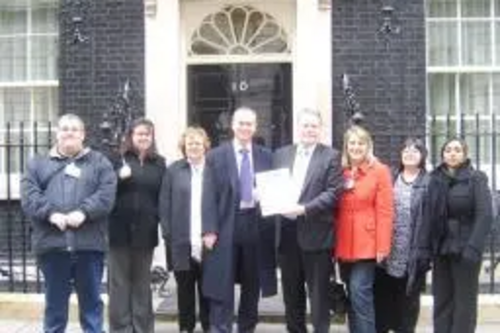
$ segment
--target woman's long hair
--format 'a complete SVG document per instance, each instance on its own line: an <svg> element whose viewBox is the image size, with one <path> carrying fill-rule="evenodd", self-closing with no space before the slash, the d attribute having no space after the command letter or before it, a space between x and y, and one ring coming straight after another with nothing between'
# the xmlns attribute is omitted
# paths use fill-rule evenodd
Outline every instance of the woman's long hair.
<svg viewBox="0 0 500 333"><path fill-rule="evenodd" d="M146 152L145 157L151 157L157 155L157 149L155 135L154 125L152 121L148 119L144 118L138 118L133 121L127 130L126 134L122 143L120 151L123 155L129 152L138 153L138 151L133 144L132 137L134 132L136 128L140 126L146 126L151 133L152 137L152 143Z"/></svg>
<svg viewBox="0 0 500 333"><path fill-rule="evenodd" d="M369 163L374 162L375 158L373 150L373 140L369 131L362 127L358 125L354 125L347 129L344 135L344 138L342 154L342 167L347 168L351 166L351 163L347 148L349 139L354 136L363 142L367 144L368 151L367 152L366 158Z"/></svg>

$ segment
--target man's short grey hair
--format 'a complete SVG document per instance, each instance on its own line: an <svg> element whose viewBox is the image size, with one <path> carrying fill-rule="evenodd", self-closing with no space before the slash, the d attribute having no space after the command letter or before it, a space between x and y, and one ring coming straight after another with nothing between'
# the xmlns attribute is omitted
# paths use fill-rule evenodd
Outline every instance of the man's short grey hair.
<svg viewBox="0 0 500 333"><path fill-rule="evenodd" d="M316 109L310 108L303 108L300 112L297 119L300 124L300 122L303 116L310 115L316 117L319 121L321 125L323 122L322 116L320 111Z"/></svg>
<svg viewBox="0 0 500 333"><path fill-rule="evenodd" d="M238 114L245 112L248 112L254 115L256 122L257 120L257 114L255 110L249 107L245 106L240 106L242 107L238 107L234 112L232 116L232 122L234 122L234 120Z"/></svg>
<svg viewBox="0 0 500 333"><path fill-rule="evenodd" d="M75 114L67 113L69 114L65 114L60 117L59 118L57 123L59 128L60 127L63 122L74 122L78 123L82 130L85 130L85 124L81 117Z"/></svg>

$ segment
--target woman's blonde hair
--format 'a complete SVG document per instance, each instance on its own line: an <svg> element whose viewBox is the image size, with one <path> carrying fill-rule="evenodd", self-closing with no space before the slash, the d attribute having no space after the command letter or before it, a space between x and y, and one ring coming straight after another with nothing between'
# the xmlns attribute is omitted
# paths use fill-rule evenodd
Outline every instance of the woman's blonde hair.
<svg viewBox="0 0 500 333"><path fill-rule="evenodd" d="M342 160L342 167L346 168L351 166L351 162L348 153L347 148L349 140L353 137L357 138L361 141L367 144L368 149L366 158L369 163L375 160L373 149L373 141L371 135L367 130L362 127L358 126L352 126L345 132L343 141Z"/></svg>
<svg viewBox="0 0 500 333"><path fill-rule="evenodd" d="M206 132L202 127L194 126L189 126L184 132L181 136L178 145L179 150L181 151L184 157L186 157L186 151L185 147L186 143L186 139L191 136L198 136L202 138L203 140L203 144L205 151L205 152L209 150L211 145L210 139L209 138Z"/></svg>

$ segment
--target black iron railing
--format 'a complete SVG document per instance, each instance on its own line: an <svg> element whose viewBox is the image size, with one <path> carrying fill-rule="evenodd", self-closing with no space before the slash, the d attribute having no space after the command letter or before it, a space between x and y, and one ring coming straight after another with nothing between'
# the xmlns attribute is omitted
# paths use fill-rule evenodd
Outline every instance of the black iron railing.
<svg viewBox="0 0 500 333"><path fill-rule="evenodd" d="M26 161L36 153L47 153L53 142L52 126L46 123L42 124L10 123L12 124L0 124L0 292L40 292L42 288L42 276L37 268L31 247L31 230L30 223L20 211L20 181ZM426 140L430 149L429 163L433 165L439 161L439 150L442 143L447 137L460 135L468 141L472 160L477 167L487 173L497 202L500 206L500 152L500 118L493 116L474 115L470 116L463 115L457 118L451 117L433 117L428 119ZM500 283L500 269L497 269L500 262L500 215L497 214L495 222L484 257L484 268L481 275L482 292L495 293L500 292L497 283ZM393 142L398 141L402 142L409 133L399 133L396 129L389 134L375 135L375 141L389 139Z"/></svg>

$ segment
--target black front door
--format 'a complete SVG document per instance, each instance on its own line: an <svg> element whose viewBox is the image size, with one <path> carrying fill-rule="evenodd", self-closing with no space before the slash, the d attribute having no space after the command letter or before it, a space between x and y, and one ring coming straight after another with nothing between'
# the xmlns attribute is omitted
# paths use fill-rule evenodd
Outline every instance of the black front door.
<svg viewBox="0 0 500 333"><path fill-rule="evenodd" d="M241 106L246 106L256 110L258 119L258 127L256 135L256 140L270 148L275 148L292 142L292 106L291 91L292 87L291 70L291 64L285 63L276 63L272 64L232 64L210 65L194 65L188 66L188 125L200 125L208 132L214 146L231 137L231 116L235 109Z"/></svg>

